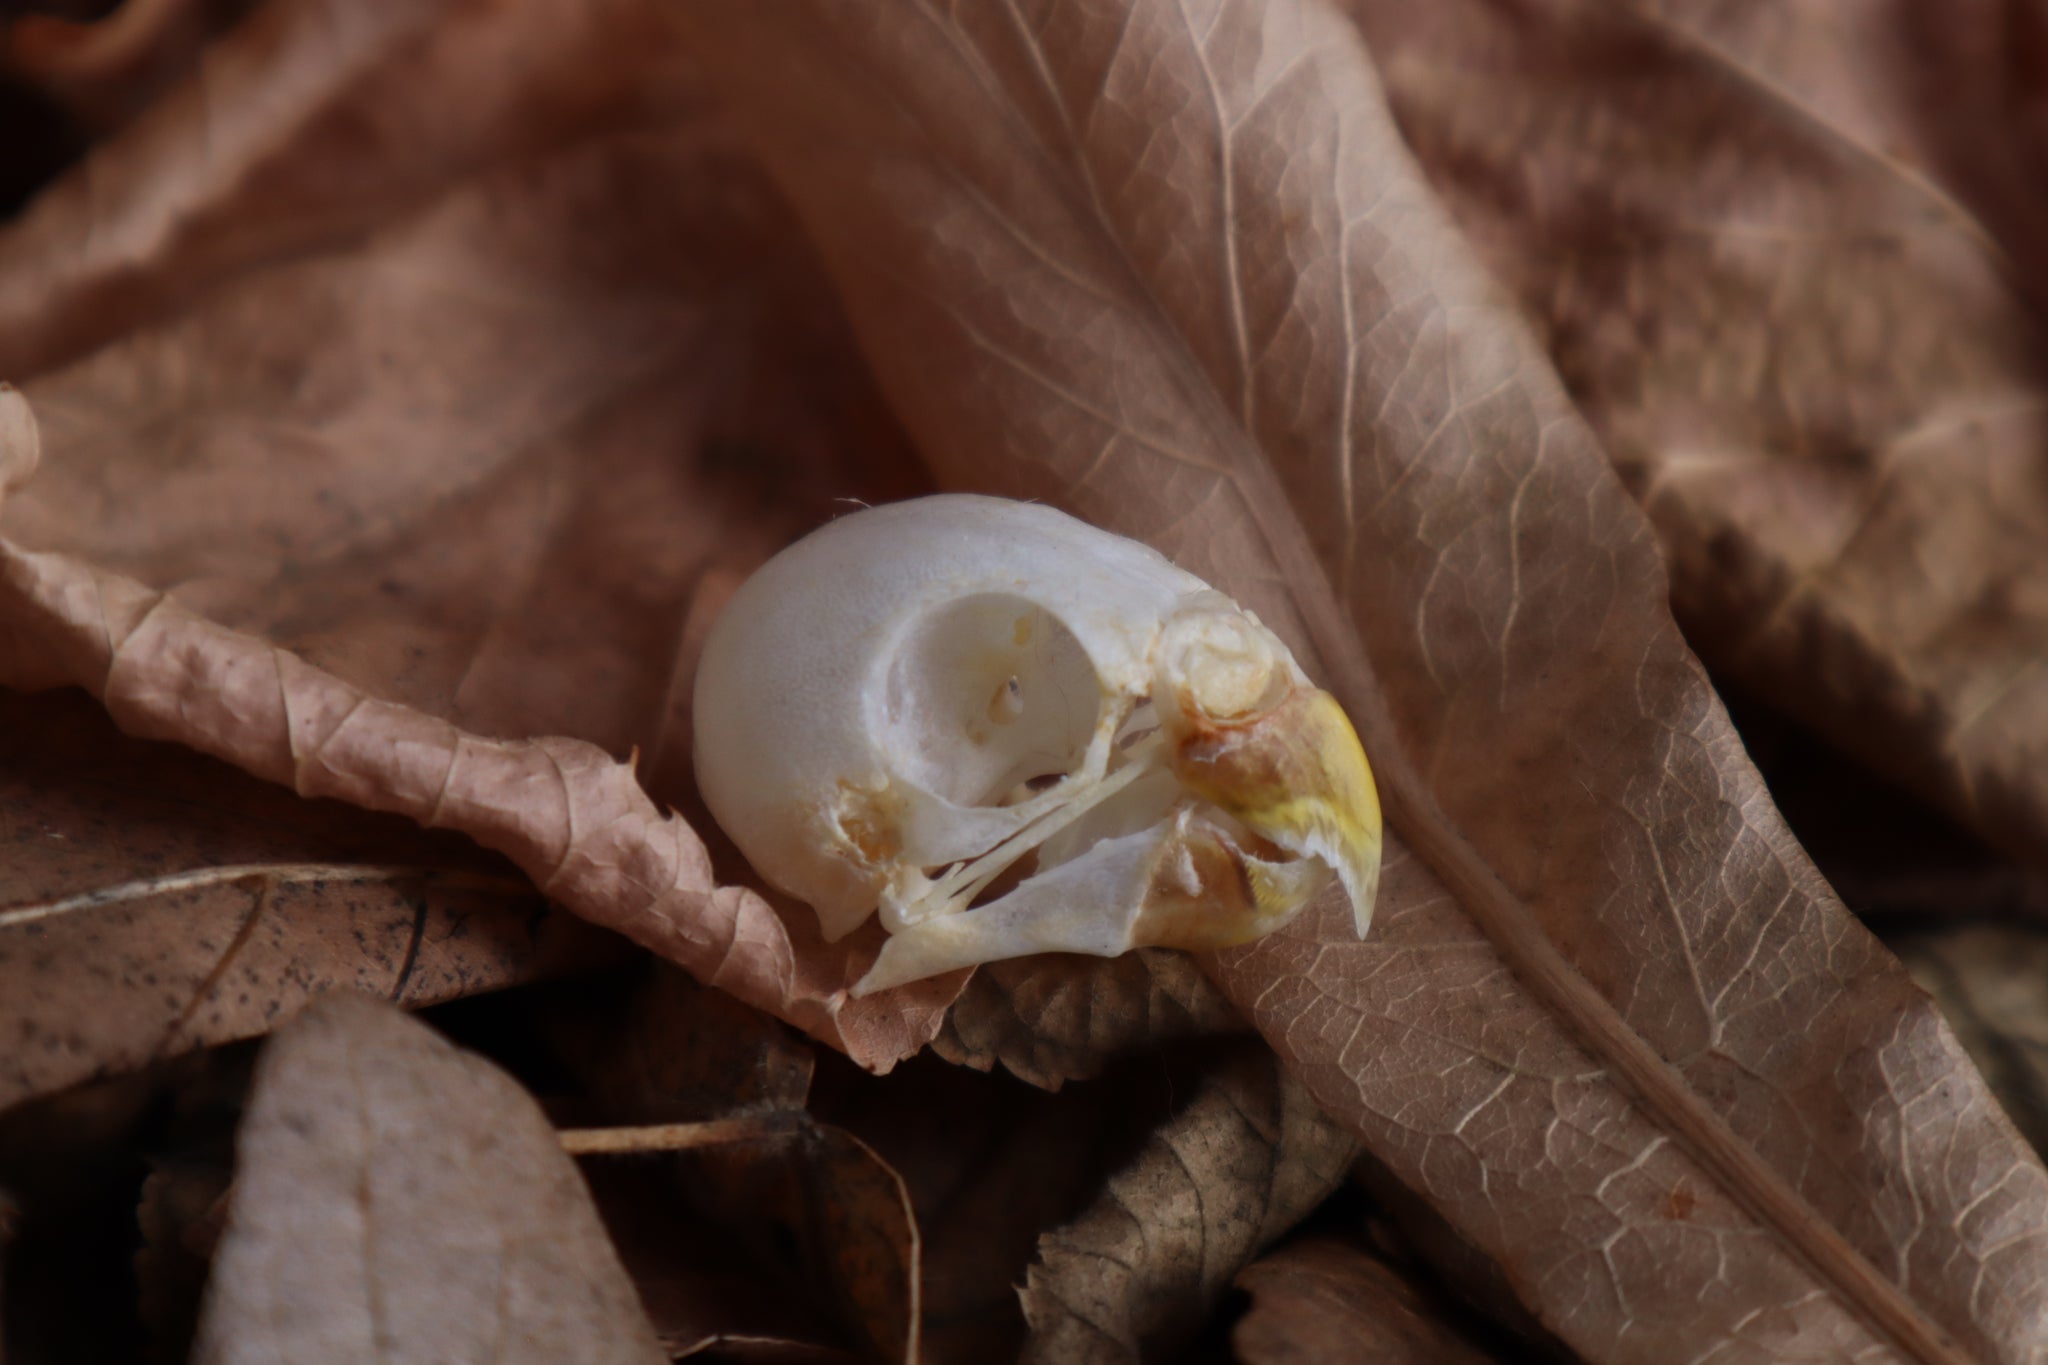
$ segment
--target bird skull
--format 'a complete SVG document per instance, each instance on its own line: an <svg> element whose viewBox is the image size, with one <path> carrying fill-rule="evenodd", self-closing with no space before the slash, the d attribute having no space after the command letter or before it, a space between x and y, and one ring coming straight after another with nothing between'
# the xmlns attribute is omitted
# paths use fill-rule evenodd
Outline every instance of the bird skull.
<svg viewBox="0 0 2048 1365"><path fill-rule="evenodd" d="M860 511L829 524L775 556L737 592L708 637L695 686L696 773L710 810L764 879L813 906L832 941L878 912L891 937L855 995L973 964L1053 950L1115 955L1138 945L1211 948L1249 941L1279 926L1336 878L1346 887L1361 936L1370 920L1380 857L1380 812L1368 763L1337 702L1308 682L1284 645L1251 614L1153 551L1040 505L948 494Z"/></svg>

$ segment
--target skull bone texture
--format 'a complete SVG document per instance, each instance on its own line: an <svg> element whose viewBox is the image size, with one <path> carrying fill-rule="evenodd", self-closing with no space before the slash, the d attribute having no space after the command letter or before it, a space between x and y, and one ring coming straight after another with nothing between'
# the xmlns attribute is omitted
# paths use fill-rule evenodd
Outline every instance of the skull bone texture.
<svg viewBox="0 0 2048 1365"><path fill-rule="evenodd" d="M1214 949L1248 941L1281 925L1336 879L1348 895L1361 936L1370 922L1382 833L1376 789L1358 738L1334 699L1309 683L1285 646L1253 615L1151 549L1043 506L971 495L941 495L858 511L828 524L775 556L738 590L707 639L695 688L696 773L710 810L764 879L812 906L833 941L878 913L889 937L857 995L975 964L1054 950L1112 956L1139 945Z"/></svg>

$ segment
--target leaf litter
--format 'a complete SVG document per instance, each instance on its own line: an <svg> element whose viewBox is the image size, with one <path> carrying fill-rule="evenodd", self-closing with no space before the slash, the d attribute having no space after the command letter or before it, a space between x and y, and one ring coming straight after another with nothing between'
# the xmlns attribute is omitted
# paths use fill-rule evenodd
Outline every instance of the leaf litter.
<svg viewBox="0 0 2048 1365"><path fill-rule="evenodd" d="M1687 4L1590 12L1565 4L1532 5L1512 22L1483 4L1414 9L1357 0L1349 5L1387 72L1389 101L1425 171L1486 261L1535 319L1566 383L1658 528L1673 569L1673 604L1706 661L2026 861L2048 868L2048 590L2048 483L2039 476L2048 426L2048 336L2042 332L2040 97L2018 73L2047 50L2039 21L1972 4L1938 26L1903 9L1793 15L1768 6Z"/></svg>
<svg viewBox="0 0 2048 1365"><path fill-rule="evenodd" d="M1232 1346L1247 1365L1346 1359L1383 1362L1387 1365L1476 1365L1505 1358L1459 1338L1424 1292L1387 1261L1349 1239L1324 1235L1300 1240L1247 1266L1236 1282L1252 1296L1251 1307L1233 1329Z"/></svg>
<svg viewBox="0 0 2048 1365"><path fill-rule="evenodd" d="M261 1034L326 989L353 989L415 1007L595 966L619 955L605 935L547 903L515 870L462 841L346 807L280 798L275 789L184 749L127 739L82 695L0 693L0 970L16 985L0 995L0 1028L13 1042L0 1069L0 1107L201 1047Z"/></svg>
<svg viewBox="0 0 2048 1365"><path fill-rule="evenodd" d="M1828 893L1779 821L1667 611L1653 541L1527 335L1467 256L1399 145L1361 42L1319 5L1138 7L1091 28L1078 10L846 15L789 3L694 31L726 58L711 68L820 243L879 378L943 478L1051 500L1159 545L1316 654L1375 757L1393 826L1420 857L1391 856L1375 936L1359 945L1327 911L1221 960L1220 981L1334 1114L1513 1275L1545 1325L1594 1358L1652 1358L1691 1338L1770 1352L1792 1338L1934 1360L2025 1351L2041 1318L2044 1177L1923 995ZM1708 1191L1682 1228L1660 1214L1677 1184ZM1669 1271L1689 1258L1725 1295Z"/></svg>
<svg viewBox="0 0 2048 1365"><path fill-rule="evenodd" d="M537 1105L510 1078L388 1006L359 997L335 996L319 1002L280 1032L264 1052L239 1137L240 1161L193 1358L204 1363L280 1359L426 1361L466 1359L646 1362L665 1360L585 1187Z"/></svg>
<svg viewBox="0 0 2048 1365"><path fill-rule="evenodd" d="M603 140L570 167L544 163L496 192L531 195L531 212L512 218L519 290L461 288L446 272L478 233L502 240L490 190L473 191L371 255L284 269L182 323L170 348L144 338L43 381L58 417L45 442L74 451L6 503L8 531L53 549L7 552L3 674L16 687L74 683L98 690L129 731L190 741L263 777L465 830L522 863L545 893L627 931L666 939L665 952L753 1002L796 1017L880 1066L910 1052L937 1026L947 988L936 982L841 1010L873 941L826 950L807 911L785 918L752 890L712 888L707 854L686 823L667 817L602 743L628 753L643 741L654 773L682 768L688 732L670 717L689 690L672 653L697 591L725 565L764 559L794 507L760 508L759 470L734 465L700 391L669 386L663 366L693 372L719 329L700 309L701 261L675 300L617 289L579 241L585 214L601 210L634 234L662 234L664 221L616 204L667 159L698 154L686 130L680 143ZM291 317L270 362L303 379L269 389L270 417L252 426L241 340L254 318ZM672 426L680 408L697 413L699 476L714 498L695 500L646 424ZM147 450L157 397L173 402L182 458L146 486L126 475ZM356 463L328 497L289 477L274 458L279 441L299 451L310 480L337 479L338 453L367 440L387 459L385 478ZM760 430L798 465L786 472L828 507L834 471L812 486L799 473L832 458L817 429L780 433ZM279 482L268 527L227 535L223 515L252 528L265 514L226 492L252 477ZM806 426L861 408L845 385L813 409L777 405L772 420ZM83 551L179 584L175 598L54 550ZM536 411L494 400L507 366L519 368ZM617 304L615 332L575 304L593 290ZM374 340L387 325L420 353L416 365ZM611 357L654 345L647 368L621 374ZM623 557L628 515L638 520L648 553ZM468 421L486 394L505 425ZM441 717L496 733L558 737L496 742ZM553 547L552 562L521 563L536 538ZM273 631L296 654L227 624ZM379 382L394 365L418 386ZM419 277L442 279L446 293L412 287ZM378 436L404 414L403 439ZM365 428L345 434L352 404Z"/></svg>
<svg viewBox="0 0 2048 1365"><path fill-rule="evenodd" d="M1253 1046L1236 1049L1216 1062L1186 1105L1156 1130L1140 1153L1112 1176L1095 1202L1080 1217L1041 1236L1021 1294L1030 1331L1019 1360L1029 1362L1117 1362L1170 1357L1209 1315L1239 1267L1318 1207L1342 1182L1356 1149L1355 1139L1319 1110L1300 1085L1284 1075L1270 1050Z"/></svg>
<svg viewBox="0 0 2048 1365"><path fill-rule="evenodd" d="M1459 1237L1496 1261L1541 1323L1588 1359L1654 1359L1680 1341L1763 1355L1784 1347L2017 1359L2039 1328L2042 1173L1925 999L1833 899L1791 839L1667 613L1650 529L1606 470L1614 457L1670 546L1680 607L1721 589L1599 402L1580 425L1549 365L1586 401L1585 368L1490 287L1395 134L1377 79L1441 188L1417 102L1420 38L1319 5L1040 5L942 15L906 3L855 16L780 2L717 26L609 6L564 40L547 6L386 14L298 75L274 60L311 32L311 6L272 5L0 238L0 298L15 300L8 361L44 420L44 471L25 406L0 398L0 671L11 686L84 685L133 733L181 741L276 782L461 830L510 855L545 893L879 1066L936 1036L947 1055L1052 1083L1099 1073L1117 1052L1250 1019L1340 1121ZM900 497L936 482L1047 499L1159 546L1259 610L1361 720L1398 832L1375 940L1348 944L1329 913L1207 966L1235 1007L1164 963L1018 964L881 1020L834 1003L853 968L817 943L805 912L718 880L742 874L689 793L687 687L693 643L745 570L848 498ZM1883 661L1852 653L1821 692L1768 646L1743 676L1812 716L1847 684L1908 743L1904 771L1954 734L1902 710ZM2012 846L2030 800L1994 742L1969 749L1935 788L1966 821ZM1902 655L1947 699L2005 668L2024 698L2023 629ZM432 137L396 90L446 88L468 114ZM1215 1235L1193 1296L1204 1303L1257 1243ZM910 455L826 296L829 275L875 376L929 465ZM1263 1138L1200 1122L1223 1167L1256 1165ZM1892 590L1851 573L1814 591L1823 614ZM1165 1238L1138 1258L1133 1287L1173 1280L1186 1258ZM1899 504L1942 536L1963 534L1941 500L1909 488ZM296 109L273 142L236 119L266 96ZM2026 620L2026 575L1992 554L1987 582ZM825 268L731 137L734 126L758 149ZM1775 542L1744 525L1755 563L1812 549L1802 525ZM1507 258L1455 186L1449 202L1489 265ZM601 50L633 54L617 93L583 79ZM208 100L229 115L213 148L191 142ZM1799 48L1751 32L1737 67ZM1153 1290L1134 1288L1107 1308L1137 1322ZM1976 341L2018 355L2003 322ZM691 62L732 113L710 112Z"/></svg>

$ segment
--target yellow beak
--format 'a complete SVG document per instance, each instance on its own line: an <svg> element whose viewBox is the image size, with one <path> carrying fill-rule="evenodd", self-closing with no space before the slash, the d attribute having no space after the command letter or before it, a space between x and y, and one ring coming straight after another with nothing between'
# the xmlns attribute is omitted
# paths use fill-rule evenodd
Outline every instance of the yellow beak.
<svg viewBox="0 0 2048 1365"><path fill-rule="evenodd" d="M1171 762L1175 774L1188 790L1222 809L1255 833L1293 854L1318 859L1336 872L1351 900L1357 934L1363 938L1373 917L1382 853L1382 820L1375 782L1361 743L1341 707L1329 693L1304 685L1266 712L1240 722L1224 721L1201 724L1177 737Z"/></svg>

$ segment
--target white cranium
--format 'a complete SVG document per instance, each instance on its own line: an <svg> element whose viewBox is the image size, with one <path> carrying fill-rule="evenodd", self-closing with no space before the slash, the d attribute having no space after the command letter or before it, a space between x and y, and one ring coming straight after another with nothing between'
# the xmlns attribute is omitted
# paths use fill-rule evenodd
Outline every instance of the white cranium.
<svg viewBox="0 0 2048 1365"><path fill-rule="evenodd" d="M839 939L877 911L892 936L856 995L967 965L1051 950L1113 955L1142 944L1213 948L1255 937L1285 921L1337 876L1348 888L1361 935L1369 918L1379 859L1379 811L1364 756L1335 702L1309 684L1285 647L1249 613L1152 550L1042 506L949 494L860 511L831 523L777 555L738 591L708 638L695 685L696 769L705 801L763 878L815 907L827 939Z"/></svg>

